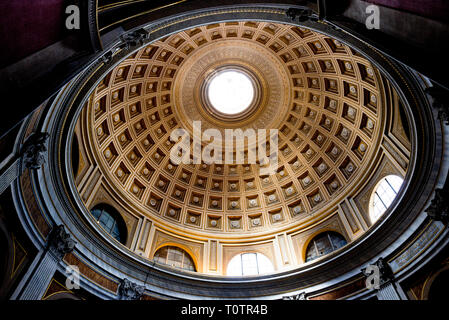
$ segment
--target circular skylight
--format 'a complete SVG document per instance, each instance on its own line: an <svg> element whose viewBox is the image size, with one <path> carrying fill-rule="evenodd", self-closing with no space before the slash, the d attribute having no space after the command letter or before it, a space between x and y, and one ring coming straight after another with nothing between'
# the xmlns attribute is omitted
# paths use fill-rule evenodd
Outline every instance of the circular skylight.
<svg viewBox="0 0 449 320"><path fill-rule="evenodd" d="M209 85L207 94L211 105L218 111L225 114L232 115L237 114L247 109L251 104L254 98L254 88L252 82L249 77L242 72L233 70L227 70L219 73L212 78Z"/></svg>

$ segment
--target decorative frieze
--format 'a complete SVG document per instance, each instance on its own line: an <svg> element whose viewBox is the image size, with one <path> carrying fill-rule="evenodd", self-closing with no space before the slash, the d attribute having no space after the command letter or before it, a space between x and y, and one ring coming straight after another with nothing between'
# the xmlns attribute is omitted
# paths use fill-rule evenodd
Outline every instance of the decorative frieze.
<svg viewBox="0 0 449 320"><path fill-rule="evenodd" d="M444 228L443 224L437 222L433 222L425 229L415 241L398 256L394 260L390 262L390 264L393 270L396 271L404 267L410 263L424 251L440 234Z"/></svg>

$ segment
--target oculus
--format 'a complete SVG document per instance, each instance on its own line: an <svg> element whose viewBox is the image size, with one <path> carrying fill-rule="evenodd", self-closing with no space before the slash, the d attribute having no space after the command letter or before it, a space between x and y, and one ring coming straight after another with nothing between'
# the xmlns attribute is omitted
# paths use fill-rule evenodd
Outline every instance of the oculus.
<svg viewBox="0 0 449 320"><path fill-rule="evenodd" d="M251 79L243 72L236 70L225 70L219 72L211 78L208 88L207 93L209 100L213 108L222 113L229 115L239 114L249 108L254 98L255 92Z"/></svg>

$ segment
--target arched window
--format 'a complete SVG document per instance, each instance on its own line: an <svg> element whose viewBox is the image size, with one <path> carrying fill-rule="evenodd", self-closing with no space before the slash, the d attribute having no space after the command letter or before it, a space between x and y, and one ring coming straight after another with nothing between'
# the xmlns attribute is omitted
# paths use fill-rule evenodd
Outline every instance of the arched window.
<svg viewBox="0 0 449 320"><path fill-rule="evenodd" d="M121 216L114 208L105 204L101 204L94 207L90 212L100 225L113 237L118 241L124 244L126 243L127 235L126 225Z"/></svg>
<svg viewBox="0 0 449 320"><path fill-rule="evenodd" d="M384 213L391 204L397 195L402 185L403 181L401 177L394 175L389 175L380 180L371 197L370 206L370 218L373 223L378 220L380 216Z"/></svg>
<svg viewBox="0 0 449 320"><path fill-rule="evenodd" d="M330 253L342 247L347 244L347 243L343 236L336 232L324 232L318 235L310 241L306 251L306 262L311 261L317 258Z"/></svg>
<svg viewBox="0 0 449 320"><path fill-rule="evenodd" d="M258 275L273 272L274 268L272 263L269 258L264 255L260 253L253 253L244 253L234 256L228 264L227 271L227 276L241 276Z"/></svg>
<svg viewBox="0 0 449 320"><path fill-rule="evenodd" d="M156 262L168 265L177 268L192 271L196 271L195 265L190 255L184 250L178 247L172 246L165 246L159 249L158 249L154 256L153 260Z"/></svg>

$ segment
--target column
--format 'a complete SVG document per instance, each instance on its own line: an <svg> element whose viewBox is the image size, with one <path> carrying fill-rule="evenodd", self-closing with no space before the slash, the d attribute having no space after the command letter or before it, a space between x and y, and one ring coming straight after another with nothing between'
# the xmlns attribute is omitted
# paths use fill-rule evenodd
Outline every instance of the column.
<svg viewBox="0 0 449 320"><path fill-rule="evenodd" d="M44 153L47 151L46 142L48 138L48 133L33 133L27 140L24 144L16 160L6 168L0 177L0 194L2 194L9 186L13 181L21 175L24 168L35 169L39 169L45 161Z"/></svg>
<svg viewBox="0 0 449 320"><path fill-rule="evenodd" d="M397 291L395 285L395 283L391 282L389 283L384 285L378 290L377 295L378 299L381 300L401 300L401 299L398 292Z"/></svg>
<svg viewBox="0 0 449 320"><path fill-rule="evenodd" d="M19 298L19 300L40 300L49 284L56 270L58 262L59 262L49 251L45 251L43 254L39 263L32 274L22 293Z"/></svg>
<svg viewBox="0 0 449 320"><path fill-rule="evenodd" d="M65 254L73 251L76 243L64 229L62 225L53 228L52 232L50 233L48 243L41 256L38 264L34 268L20 295L18 296L18 300L37 300L41 299L47 288L56 270L59 263Z"/></svg>

